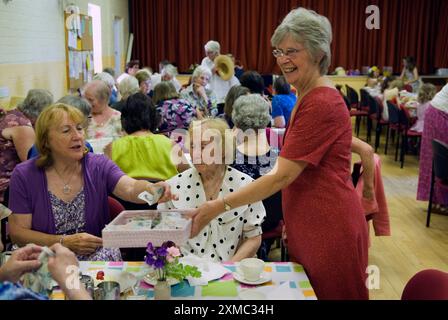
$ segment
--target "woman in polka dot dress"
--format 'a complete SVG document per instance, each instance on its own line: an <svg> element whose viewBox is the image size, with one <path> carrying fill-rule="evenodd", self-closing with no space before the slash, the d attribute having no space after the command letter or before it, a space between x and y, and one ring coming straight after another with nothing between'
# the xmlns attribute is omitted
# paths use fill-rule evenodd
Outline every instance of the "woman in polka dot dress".
<svg viewBox="0 0 448 320"><path fill-rule="evenodd" d="M197 159L193 150L197 145L198 153L213 157L214 152L207 152L215 141L223 141L223 144L215 144L216 150L221 148L227 143L232 144L232 138L226 139L225 132L229 128L225 121L218 119L207 119L195 122L189 127L190 139L194 136L192 131L199 130L204 136L204 142L195 145L195 141L191 144L194 167L174 177L167 181L174 193L178 195L179 199L160 204L157 209L177 209L196 208L207 201L224 197L253 181L251 177L237 170L227 166L225 162L225 152L218 152L222 157L211 163L205 159ZM225 212L215 219L211 220L205 228L196 236L190 239L182 248L183 254L192 254L202 257L210 258L215 261L231 261L236 262L248 257L254 257L261 243L262 230L261 225L265 216L265 210L261 201L246 205ZM206 132L212 132L213 138L209 140L205 138ZM226 151L233 152L233 148L229 147ZM233 159L229 159L231 164Z"/></svg>

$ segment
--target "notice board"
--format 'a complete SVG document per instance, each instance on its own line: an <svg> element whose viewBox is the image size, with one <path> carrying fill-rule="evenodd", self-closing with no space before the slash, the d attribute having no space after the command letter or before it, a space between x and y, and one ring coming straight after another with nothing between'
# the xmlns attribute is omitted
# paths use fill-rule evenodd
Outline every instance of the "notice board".
<svg viewBox="0 0 448 320"><path fill-rule="evenodd" d="M67 86L69 93L73 93L77 92L88 82L92 80L94 74L93 57L93 32L92 17L81 14L73 14L65 13L65 38L67 81Z"/></svg>

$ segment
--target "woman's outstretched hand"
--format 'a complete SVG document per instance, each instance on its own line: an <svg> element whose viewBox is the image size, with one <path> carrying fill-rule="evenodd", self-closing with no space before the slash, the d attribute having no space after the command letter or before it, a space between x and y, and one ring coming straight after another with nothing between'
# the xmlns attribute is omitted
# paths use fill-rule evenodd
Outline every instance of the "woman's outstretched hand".
<svg viewBox="0 0 448 320"><path fill-rule="evenodd" d="M188 217L192 219L192 226L191 231L190 238L192 238L199 234L200 231L206 226L216 217L223 211L223 203L221 199L210 201L203 204L196 209L190 209L184 214Z"/></svg>

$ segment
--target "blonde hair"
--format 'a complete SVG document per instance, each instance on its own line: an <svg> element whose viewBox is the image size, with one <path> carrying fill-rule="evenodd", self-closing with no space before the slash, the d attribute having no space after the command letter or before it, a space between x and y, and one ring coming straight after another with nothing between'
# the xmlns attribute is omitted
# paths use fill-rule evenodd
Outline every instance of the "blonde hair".
<svg viewBox="0 0 448 320"><path fill-rule="evenodd" d="M207 118L200 120L195 120L191 122L188 131L188 141L191 143L194 138L193 134L195 130L199 129L201 134L201 143L203 140L203 134L202 130L211 130L210 135L214 137L219 134L221 143L222 153L222 158L225 164L232 164L234 159L235 151L235 138L226 121L222 119L216 118Z"/></svg>
<svg viewBox="0 0 448 320"><path fill-rule="evenodd" d="M44 109L44 110L39 116L36 122L35 128L36 136L36 146L39 153L39 157L36 161L37 167L48 167L52 165L54 161L52 157L51 150L49 147L49 130L61 122L64 114L67 114L68 118L77 123L86 124L86 119L82 112L76 108L62 103L57 103Z"/></svg>
<svg viewBox="0 0 448 320"><path fill-rule="evenodd" d="M146 70L142 69L143 70L139 70L135 75L135 77L138 81L139 85L142 83L147 81L151 79L151 77L150 73Z"/></svg>
<svg viewBox="0 0 448 320"><path fill-rule="evenodd" d="M420 88L418 94L418 101L420 104L424 104L425 103L432 100L435 95L437 91L437 89L433 84L429 83L424 83Z"/></svg>

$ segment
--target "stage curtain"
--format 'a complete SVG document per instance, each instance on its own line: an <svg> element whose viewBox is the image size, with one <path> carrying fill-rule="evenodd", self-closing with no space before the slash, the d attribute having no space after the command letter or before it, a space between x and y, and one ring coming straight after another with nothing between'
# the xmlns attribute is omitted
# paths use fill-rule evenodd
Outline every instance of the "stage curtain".
<svg viewBox="0 0 448 320"><path fill-rule="evenodd" d="M159 61L166 59L176 63L180 72L186 72L193 63L200 64L204 54L204 44L209 40L217 40L221 45L221 53L231 53L241 62L246 70L256 70L263 74L279 72L276 62L272 54L270 39L275 29L289 11L294 8L301 6L312 9L329 18L333 28L332 61L330 72L339 66L349 69L360 69L364 66L392 66L395 73L401 73L403 57L408 55L415 56L420 73L425 74L433 73L436 68L448 65L448 43L446 39L448 32L448 1L439 0L257 0L130 0L130 28L135 37L132 57L157 70ZM370 5L377 5L380 10L380 30L370 30L366 28L366 8Z"/></svg>

